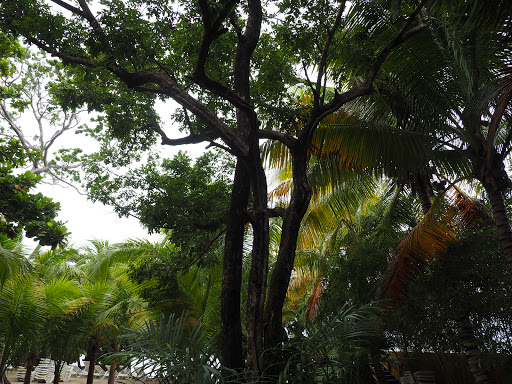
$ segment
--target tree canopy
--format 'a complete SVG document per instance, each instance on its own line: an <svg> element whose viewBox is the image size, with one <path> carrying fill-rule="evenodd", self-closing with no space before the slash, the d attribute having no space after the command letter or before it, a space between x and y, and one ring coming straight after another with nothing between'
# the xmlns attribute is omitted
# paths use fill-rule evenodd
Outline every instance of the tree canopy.
<svg viewBox="0 0 512 384"><path fill-rule="evenodd" d="M222 286L220 296L222 366L244 375L248 382L257 377L279 378L288 368L284 344L290 332L283 324L283 313L296 260L307 254L306 239L316 236L316 243L326 246L319 254L329 255L327 245L338 247L334 254L345 256L348 248L362 257L348 260L339 274L354 300L370 296L379 278L369 276L395 256L407 277L421 270L418 259L389 251L405 231L434 217L434 232L448 220L432 207L431 198L447 185L459 178L477 178L489 196L504 254L512 270L512 236L504 196L511 184L504 168L510 152L510 34L510 8L505 1L287 1L267 3L256 0L197 1L125 0L104 1L4 0L0 9L0 27L5 36L13 36L59 60L63 75L51 83L50 94L65 114L84 109L98 113L91 126L82 130L100 142L101 152L89 157L84 181L92 198L114 205L120 214L138 216L150 231L165 230L172 241L173 262L190 268L214 243L223 242L223 254L198 267L217 267L216 261L222 260ZM397 233L377 239L371 234L379 218L367 214L364 203L383 176L393 181L393 205L386 213L395 212L389 227ZM164 147L200 142L225 152L232 163L227 168L216 163L217 157L206 154L193 162L184 154L160 160L153 145L159 140ZM263 156L282 169L286 162L289 180L272 195L282 197L278 203L269 199L269 182ZM186 275L167 274L165 257L148 263L175 283ZM400 195L404 190L414 192L420 200L423 213L406 206L410 201ZM349 263L361 264L360 279L346 282ZM452 227L445 226L433 243L446 248ZM310 309L325 287L317 273ZM89 344L94 361L99 334L93 333ZM150 275L143 265L137 270L144 279ZM410 237L424 239L425 232L413 231ZM263 138L271 142L262 154L260 145ZM322 235L322 225L328 226L332 233ZM453 208L450 215L463 203L457 198ZM340 231L346 231L342 243L338 242ZM165 321L152 326L165 330ZM277 237L272 225L281 226ZM78 159L76 152L65 159ZM314 327L308 331L316 339ZM150 328L138 334L150 334Z"/></svg>

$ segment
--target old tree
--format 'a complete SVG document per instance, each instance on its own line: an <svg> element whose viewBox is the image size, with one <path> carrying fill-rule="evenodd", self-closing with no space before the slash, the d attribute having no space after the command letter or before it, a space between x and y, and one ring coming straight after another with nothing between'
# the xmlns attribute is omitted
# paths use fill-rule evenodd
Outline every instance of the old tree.
<svg viewBox="0 0 512 384"><path fill-rule="evenodd" d="M83 0L3 0L0 10L1 27L6 31L47 52L67 65L73 77L58 91L67 109L84 105L104 113L108 134L124 141L126 149L142 145L155 136L160 137L164 146L203 142L219 147L237 157L229 210L226 216L222 296L222 359L225 366L258 374L278 359L277 349L283 337L282 310L294 262L298 231L312 194L307 173L312 138L320 121L350 101L373 92L375 80L380 68L392 50L427 27L428 21L423 13L424 1L391 2L395 5L390 9L387 2L347 1L282 1L263 3L259 0L237 1L210 1L118 0L94 2ZM286 206L270 207L267 202L268 185L260 151L260 139L269 139L286 148L293 165L293 188ZM248 222L252 226L253 234L245 328L242 324L240 299L244 232ZM157 99L176 102L180 107L170 116L182 127L179 138L168 135L153 106ZM269 217L282 216L282 233L277 259L269 276ZM300 87L311 96L311 102L305 105L293 93ZM244 354L242 331L244 327L246 339Z"/></svg>

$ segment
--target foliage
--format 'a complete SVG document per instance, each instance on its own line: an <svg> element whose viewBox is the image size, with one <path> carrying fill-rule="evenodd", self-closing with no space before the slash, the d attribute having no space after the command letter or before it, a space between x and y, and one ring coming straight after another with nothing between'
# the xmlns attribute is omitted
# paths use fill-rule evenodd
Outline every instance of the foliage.
<svg viewBox="0 0 512 384"><path fill-rule="evenodd" d="M107 204L114 204L116 211L121 215L134 214L150 232L165 230L171 242L178 246L182 260L176 260L175 265L191 265L197 261L208 263L208 250L222 233L225 227L231 182L230 178L232 165L230 161L222 158L219 154L206 153L192 162L190 157L181 152L172 159L165 159L160 163L155 159L149 159L147 164L137 169L130 170L124 175L117 177L107 173L92 173L88 182L92 198Z"/></svg>
<svg viewBox="0 0 512 384"><path fill-rule="evenodd" d="M112 356L120 359L121 364L137 366L140 371L148 371L151 376L158 377L160 382L167 383L177 382L196 383L209 383L228 382L224 378L229 377L229 371L219 365L218 358L218 352L211 338L205 338L205 333L201 321L192 324L187 321L189 315L185 314L178 316L172 314L167 318L163 316L158 320L151 320L125 336L129 341L129 349Z"/></svg>
<svg viewBox="0 0 512 384"><path fill-rule="evenodd" d="M13 58L23 58L25 51L17 39L10 35L0 32L0 79L4 77L9 76L14 72L15 66L13 62ZM1 93L3 96L3 89Z"/></svg>
<svg viewBox="0 0 512 384"><path fill-rule="evenodd" d="M346 383L359 382L362 367L368 364L368 355L378 343L379 333L378 326L379 308L372 305L366 305L358 308L345 303L331 316L309 323L302 332L294 332L285 344L284 355L286 362L285 366L280 375L279 382L310 383L322 382L337 383Z"/></svg>
<svg viewBox="0 0 512 384"><path fill-rule="evenodd" d="M490 179L504 191L508 180L492 148L496 138L504 143L500 156L508 154L509 136L496 134L511 98L502 84L496 89L493 75L501 61L497 50L510 35L501 27L509 22L509 7L501 16L498 29L472 29L449 4L464 5L464 16L475 23L474 11L482 2L441 2L421 2L355 1L279 1L273 15L258 1L197 2L121 1L102 2L98 10L91 9L88 2L5 0L0 11L0 27L61 59L72 77L55 86L54 93L68 110L86 106L104 114L89 134L102 140L103 152L89 164L97 177L90 180L90 189L97 199L110 203L112 195L121 214L137 213L151 230L166 228L187 259L195 261L226 226L221 320L222 324L222 358L231 367L263 374L264 367L273 371L283 337L282 310L292 273L299 230L311 198L313 185L307 175L312 152L319 158L327 153L314 152L325 147L321 121L356 99L368 102L367 96L376 90L388 98L383 119L368 128L370 141L358 137L348 128L340 132L330 131L334 161L348 159L342 151L363 147L372 151L352 151L351 157L363 155L357 165L371 174L370 167L381 169L390 164L396 169L413 165L413 172L424 171L435 162L434 153L467 154L482 181ZM158 136L164 145L204 142L235 155L237 161L230 204L223 204L229 188L209 191L214 179L192 167L183 156L158 164L151 153L147 167L133 171L127 180L106 175L99 160L124 168L132 159L145 161L139 150L148 149ZM279 142L292 160L293 187L285 204L274 209L267 202L267 179L258 147L262 137ZM252 227L251 269L247 282L246 339L242 339L241 293L244 235L247 223ZM155 102L172 100L180 106L170 117L186 134L168 136L163 117L156 114ZM270 215L282 217L280 244L274 264L270 258ZM368 255L381 263L389 258L389 243L370 233L362 233L384 252ZM305 107L297 103L292 91L300 81L311 89L311 102ZM402 150L396 157L392 147L396 136L424 157ZM459 160L449 172L467 177L467 161ZM186 180L162 176L154 168L161 166L171 177L177 169ZM391 238L404 229L400 221L390 225ZM430 96L413 100L402 96L417 95L415 87ZM194 199L203 193L212 201L211 207ZM437 95L455 95L450 104ZM345 237L341 257L351 244ZM489 139L485 147L476 132ZM378 107L359 110L376 113ZM366 248L354 240L356 250ZM357 207L356 198L346 207ZM242 341L248 354L242 357ZM377 281L366 278L369 286ZM411 225L411 214L404 225ZM301 70L305 79L297 79ZM399 111L400 104L409 110ZM384 119L388 125L380 130ZM352 231L355 240L359 232Z"/></svg>
<svg viewBox="0 0 512 384"><path fill-rule="evenodd" d="M475 336L482 350L497 354L511 354L510 326L512 313L510 313L510 288L512 281L500 251L495 229L484 226L475 225L464 233L458 243L451 246L444 262L431 264L427 271L411 283L406 294L386 320L386 329L393 343L403 350L420 351L459 351L463 348L458 337L456 321L467 312L475 329Z"/></svg>
<svg viewBox="0 0 512 384"><path fill-rule="evenodd" d="M20 231L24 229L27 237L36 239L42 245L49 245L53 247L64 242L67 235L67 229L62 223L55 220L59 205L41 194L32 194L28 192L42 179L30 172L20 173L15 173L16 169L24 164L24 154L19 142L12 140L0 140L0 211L2 218L0 225L0 232L12 238L20 235Z"/></svg>
<svg viewBox="0 0 512 384"><path fill-rule="evenodd" d="M68 148L53 151L69 131L77 133L87 128L80 125L79 115L82 111L74 109L65 111L57 104L57 100L51 92L52 84L61 81L65 75L64 69L60 63L54 60L50 60L44 53L27 50L23 56L13 59L14 69L11 74L0 79L3 97L0 101L0 110L1 132L5 137L19 140L32 172L36 174L44 174L49 173L52 177L61 179L64 170L76 178L78 174L75 170L86 157L82 152L86 149Z"/></svg>

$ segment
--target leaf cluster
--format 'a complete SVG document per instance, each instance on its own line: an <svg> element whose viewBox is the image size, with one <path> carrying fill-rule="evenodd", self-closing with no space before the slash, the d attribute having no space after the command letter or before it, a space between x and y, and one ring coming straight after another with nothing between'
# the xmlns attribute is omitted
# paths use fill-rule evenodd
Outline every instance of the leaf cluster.
<svg viewBox="0 0 512 384"><path fill-rule="evenodd" d="M68 233L66 228L62 223L55 220L60 205L39 193L33 194L29 192L42 179L29 171L22 174L15 174L16 168L25 163L21 145L16 141L9 141L1 140L0 145L0 211L2 218L0 225L0 231L8 236L13 238L19 235L23 228L26 232L26 236L38 240L41 245L55 246L64 242Z"/></svg>

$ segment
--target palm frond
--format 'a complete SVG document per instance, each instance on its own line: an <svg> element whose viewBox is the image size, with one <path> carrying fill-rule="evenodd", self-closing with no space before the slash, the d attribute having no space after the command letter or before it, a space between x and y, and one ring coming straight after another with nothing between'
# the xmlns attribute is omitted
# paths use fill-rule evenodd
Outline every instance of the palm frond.
<svg viewBox="0 0 512 384"><path fill-rule="evenodd" d="M439 261L445 257L450 246L456 242L460 233L471 224L478 220L489 219L490 215L487 208L455 188L453 188L450 193L436 199L430 210L423 219L400 243L397 248L396 254L383 278L381 289L381 297L397 300L404 294L407 284L416 276L433 260Z"/></svg>

